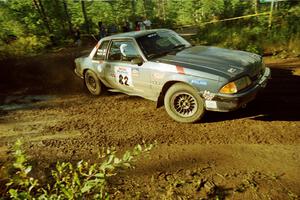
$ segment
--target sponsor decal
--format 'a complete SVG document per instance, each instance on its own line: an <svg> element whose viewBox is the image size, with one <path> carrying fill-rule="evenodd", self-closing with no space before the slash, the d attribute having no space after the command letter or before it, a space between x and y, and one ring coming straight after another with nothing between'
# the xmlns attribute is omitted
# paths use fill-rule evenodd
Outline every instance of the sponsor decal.
<svg viewBox="0 0 300 200"><path fill-rule="evenodd" d="M163 79L165 74L163 73L156 72L152 74L154 80L155 79Z"/></svg>
<svg viewBox="0 0 300 200"><path fill-rule="evenodd" d="M115 70L114 68L115 74L116 82L122 85L127 86L133 86L132 81L132 73L131 68L115 66Z"/></svg>
<svg viewBox="0 0 300 200"><path fill-rule="evenodd" d="M113 73L110 73L110 76L114 78L117 76Z"/></svg>
<svg viewBox="0 0 300 200"><path fill-rule="evenodd" d="M159 81L153 80L152 79L151 84L156 85L163 85L163 83Z"/></svg>
<svg viewBox="0 0 300 200"><path fill-rule="evenodd" d="M139 77L140 71L140 69L134 68L132 70L132 76L135 77Z"/></svg>
<svg viewBox="0 0 300 200"><path fill-rule="evenodd" d="M231 67L231 68L227 70L229 73L234 73L238 70L236 69Z"/></svg>
<svg viewBox="0 0 300 200"><path fill-rule="evenodd" d="M209 101L213 99L215 96L215 94L210 92L206 90L205 90L203 94L203 98L206 100L210 100Z"/></svg>
<svg viewBox="0 0 300 200"><path fill-rule="evenodd" d="M182 74L186 74L184 72L184 68L180 66L176 66L177 73Z"/></svg>
<svg viewBox="0 0 300 200"><path fill-rule="evenodd" d="M207 81L203 80L192 80L191 83L194 84L198 85L202 85L206 86L208 84Z"/></svg>

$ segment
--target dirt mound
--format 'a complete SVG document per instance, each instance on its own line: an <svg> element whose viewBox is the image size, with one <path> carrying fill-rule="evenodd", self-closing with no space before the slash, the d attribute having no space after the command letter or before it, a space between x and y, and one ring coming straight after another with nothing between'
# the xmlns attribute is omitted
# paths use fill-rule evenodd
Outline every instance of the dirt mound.
<svg viewBox="0 0 300 200"><path fill-rule="evenodd" d="M87 54L91 47L78 49L63 49L50 53L33 57L25 58L17 60L2 60L0 64L1 71L0 78L0 94L20 94L24 95L29 94L75 94L82 90L82 85L80 80L74 74L74 59L84 54Z"/></svg>

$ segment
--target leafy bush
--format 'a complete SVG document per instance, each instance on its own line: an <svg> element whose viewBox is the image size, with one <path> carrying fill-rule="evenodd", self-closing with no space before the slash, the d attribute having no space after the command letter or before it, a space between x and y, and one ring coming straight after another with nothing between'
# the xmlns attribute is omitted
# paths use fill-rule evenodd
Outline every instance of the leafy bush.
<svg viewBox="0 0 300 200"><path fill-rule="evenodd" d="M298 33L292 36L291 37L289 41L288 48L293 55L296 56L300 56L300 33Z"/></svg>
<svg viewBox="0 0 300 200"><path fill-rule="evenodd" d="M296 7L278 9L278 11L274 12L272 26L270 29L268 26L268 16L255 17L250 19L244 19L208 24L199 28L199 34L192 39L199 44L214 45L234 49L249 51L254 53L263 54L265 53L275 55L279 53L288 56L299 56L300 29L300 25L295 22L300 20L300 6L294 6Z"/></svg>
<svg viewBox="0 0 300 200"><path fill-rule="evenodd" d="M115 150L108 149L102 153L101 158L104 160L100 163L96 163L92 164L88 162L82 161L79 162L75 165L69 162L58 162L55 169L51 173L51 177L46 186L39 183L39 180L29 176L32 168L27 162L24 152L21 148L21 142L17 141L14 147L14 152L13 152L15 159L13 166L15 171L15 175L11 176L7 184L8 196L12 199L83 199L87 198L100 199L108 199L109 195L107 192L107 178L117 175L118 169L122 169L132 167L131 163L135 161L138 156L149 151L153 148L153 145L144 145L144 147L138 145L131 151L126 151L121 158L117 158Z"/></svg>
<svg viewBox="0 0 300 200"><path fill-rule="evenodd" d="M2 44L0 44L0 59L3 58L10 56L8 57L17 57L27 55L33 55L39 52L47 47L50 43L50 39L46 36L38 37L34 35L30 35L32 36L20 37L15 40L8 43L2 42Z"/></svg>

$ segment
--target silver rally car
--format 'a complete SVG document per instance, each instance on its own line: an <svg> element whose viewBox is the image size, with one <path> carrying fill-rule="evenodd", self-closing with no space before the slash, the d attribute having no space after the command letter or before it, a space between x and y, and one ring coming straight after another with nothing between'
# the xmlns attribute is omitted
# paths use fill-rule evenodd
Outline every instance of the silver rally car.
<svg viewBox="0 0 300 200"><path fill-rule="evenodd" d="M260 89L265 87L270 75L270 69L264 66L261 56L248 52L224 49L223 48L200 46L193 46L188 42L172 30L164 29L150 30L124 33L106 37L100 40L94 48L88 57L82 57L75 59L76 68L75 73L83 79L86 86L90 93L94 95L99 95L103 92L103 88L107 88L111 91L120 92L130 95L137 95L157 102L157 107L164 106L170 117L179 122L191 123L200 120L206 110L215 111L230 111L235 110L253 100Z"/></svg>

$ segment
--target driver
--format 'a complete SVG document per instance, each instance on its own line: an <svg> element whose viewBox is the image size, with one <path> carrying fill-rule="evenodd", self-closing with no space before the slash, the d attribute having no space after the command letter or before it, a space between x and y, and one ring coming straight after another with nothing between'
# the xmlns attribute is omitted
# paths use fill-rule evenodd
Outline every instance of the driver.
<svg viewBox="0 0 300 200"><path fill-rule="evenodd" d="M126 47L129 45L125 44L121 44L120 47L120 49L122 56L126 57Z"/></svg>

